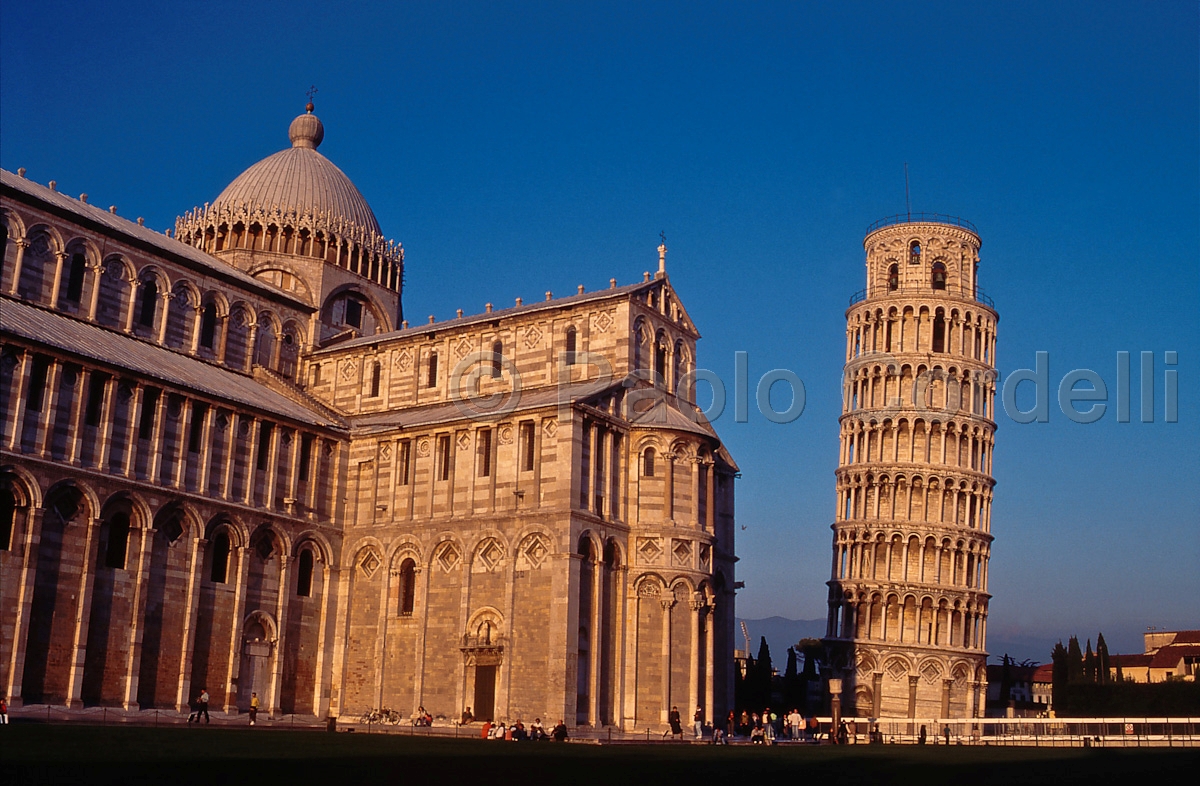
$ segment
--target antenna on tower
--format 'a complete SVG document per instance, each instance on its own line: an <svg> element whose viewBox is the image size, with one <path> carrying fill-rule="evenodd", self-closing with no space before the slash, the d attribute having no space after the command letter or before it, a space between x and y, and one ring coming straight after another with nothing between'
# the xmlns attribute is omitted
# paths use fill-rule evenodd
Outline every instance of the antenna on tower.
<svg viewBox="0 0 1200 786"><path fill-rule="evenodd" d="M911 209L909 189L909 182L908 165L906 161L904 164L905 180L905 186L906 208L907 220L911 223Z"/></svg>

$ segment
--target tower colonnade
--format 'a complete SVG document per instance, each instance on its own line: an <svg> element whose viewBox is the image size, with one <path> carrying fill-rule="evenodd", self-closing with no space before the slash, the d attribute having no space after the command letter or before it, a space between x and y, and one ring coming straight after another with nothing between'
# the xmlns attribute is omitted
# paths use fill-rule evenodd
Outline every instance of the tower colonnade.
<svg viewBox="0 0 1200 786"><path fill-rule="evenodd" d="M981 715L986 688L986 636L993 486L992 463L995 428L995 365L997 313L977 286L980 238L970 223L955 219L914 220L900 219L872 226L865 239L867 287L853 298L847 313L846 349L837 490L826 641L831 653L831 676L843 679L843 705L848 713L874 717L969 717Z"/></svg>

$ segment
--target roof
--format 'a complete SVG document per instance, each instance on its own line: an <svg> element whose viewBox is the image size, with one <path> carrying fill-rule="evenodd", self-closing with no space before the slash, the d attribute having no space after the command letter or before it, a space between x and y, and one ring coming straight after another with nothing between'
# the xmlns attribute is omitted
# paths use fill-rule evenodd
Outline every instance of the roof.
<svg viewBox="0 0 1200 786"><path fill-rule="evenodd" d="M105 210L44 186L7 170L0 170L0 184L43 203L55 212L68 214L81 221L124 236L130 243L179 260L193 267L203 268L209 274L235 282L246 289L267 295L277 301L283 301L296 308L311 312L312 306L281 290L266 284L188 244Z"/></svg>
<svg viewBox="0 0 1200 786"><path fill-rule="evenodd" d="M1038 666L1034 671L1031 682L1036 683L1053 683L1053 663L1046 663Z"/></svg>
<svg viewBox="0 0 1200 786"><path fill-rule="evenodd" d="M290 421L328 428L337 428L343 425L325 415L304 407L299 400L269 389L248 377L90 323L80 321L9 298L1 298L0 303L0 333L13 335L81 357L87 358L160 381L167 386L185 388L219 401L227 401L269 413Z"/></svg>
<svg viewBox="0 0 1200 786"><path fill-rule="evenodd" d="M473 325L479 323L499 320L518 315L524 315L626 296L648 290L666 279L656 279L627 285L559 298L531 303L457 318L441 322L421 324L384 333L361 337L329 345L317 350L313 354L331 353L360 346L373 345L386 340L420 335L432 331L440 331ZM684 327L699 336L692 326Z"/></svg>
<svg viewBox="0 0 1200 786"><path fill-rule="evenodd" d="M1118 654L1109 656L1110 666L1115 667L1127 668L1136 667L1150 667L1153 656L1144 654L1132 654L1126 655Z"/></svg>
<svg viewBox="0 0 1200 786"><path fill-rule="evenodd" d="M1188 630L1177 632L1171 643L1174 645L1183 644L1200 644L1200 630Z"/></svg>
<svg viewBox="0 0 1200 786"><path fill-rule="evenodd" d="M634 412L629 420L632 424L642 428L660 428L688 432L715 439L720 439L698 409L691 415L686 414L676 407L670 405L666 396L657 395L644 410ZM634 402L634 410L638 408Z"/></svg>
<svg viewBox="0 0 1200 786"><path fill-rule="evenodd" d="M277 208L298 213L324 214L333 219L341 219L381 236L382 232L374 213L361 193L340 169L316 150L324 136L323 126L316 116L310 113L295 118L288 132L294 146L267 157L248 168L230 183L212 203L214 209L226 207Z"/></svg>
<svg viewBox="0 0 1200 786"><path fill-rule="evenodd" d="M1176 644L1172 643L1159 649L1151 656L1150 667L1155 668L1174 668L1186 655L1200 656L1200 644Z"/></svg>

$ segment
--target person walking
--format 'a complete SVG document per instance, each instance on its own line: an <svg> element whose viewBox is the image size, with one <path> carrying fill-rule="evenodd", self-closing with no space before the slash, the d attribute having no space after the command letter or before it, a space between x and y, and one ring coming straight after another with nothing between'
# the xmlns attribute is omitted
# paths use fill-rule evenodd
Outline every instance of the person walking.
<svg viewBox="0 0 1200 786"><path fill-rule="evenodd" d="M668 716L668 721L670 729L670 734L673 738L677 736L682 740L683 734L681 723L681 716L677 706L672 706Z"/></svg>
<svg viewBox="0 0 1200 786"><path fill-rule="evenodd" d="M206 688L202 688L198 701L197 723L199 723L200 716L203 715L206 724L209 724L211 721L208 708L210 698Z"/></svg>
<svg viewBox="0 0 1200 786"><path fill-rule="evenodd" d="M252 692L249 710L249 725L252 726L256 725L256 720L260 705L260 701L256 692Z"/></svg>
<svg viewBox="0 0 1200 786"><path fill-rule="evenodd" d="M696 740L701 740L703 737L704 721L704 713L702 707L697 706L693 719L694 723L694 732Z"/></svg>

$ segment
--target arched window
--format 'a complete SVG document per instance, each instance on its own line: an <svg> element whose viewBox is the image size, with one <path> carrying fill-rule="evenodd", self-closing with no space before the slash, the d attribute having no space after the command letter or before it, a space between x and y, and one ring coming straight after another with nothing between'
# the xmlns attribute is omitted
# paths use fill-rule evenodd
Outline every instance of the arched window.
<svg viewBox="0 0 1200 786"><path fill-rule="evenodd" d="M931 282L934 290L946 290L946 266L941 262L935 262L932 267L932 275Z"/></svg>
<svg viewBox="0 0 1200 786"><path fill-rule="evenodd" d="M491 368L491 377L498 380L501 376L502 369L503 347L501 341L495 341L492 347Z"/></svg>
<svg viewBox="0 0 1200 786"><path fill-rule="evenodd" d="M312 593L312 585L314 566L314 558L312 550L307 548L300 553L298 564L296 595L302 597L311 597Z"/></svg>
<svg viewBox="0 0 1200 786"><path fill-rule="evenodd" d="M566 365L570 366L576 364L577 342L577 334L576 330L573 326L567 328L566 335Z"/></svg>
<svg viewBox="0 0 1200 786"><path fill-rule="evenodd" d="M919 264L920 262L922 250L921 245L919 240L915 240L911 242L909 250L909 264Z"/></svg>
<svg viewBox="0 0 1200 786"><path fill-rule="evenodd" d="M141 326L153 327L155 319L158 296L157 284L154 280L149 279L142 282L140 289L140 303L138 321Z"/></svg>
<svg viewBox="0 0 1200 786"><path fill-rule="evenodd" d="M678 394L679 390L680 382L686 373L684 349L683 341L677 340L674 345L673 370L671 385L672 392Z"/></svg>
<svg viewBox="0 0 1200 786"><path fill-rule="evenodd" d="M201 326L199 340L200 346L209 349L214 349L217 320L217 309L215 303L209 302L204 306L201 318Z"/></svg>
<svg viewBox="0 0 1200 786"><path fill-rule="evenodd" d="M77 252L72 256L66 290L65 299L73 303L77 304L81 301L86 270L86 262L85 255L81 252Z"/></svg>
<svg viewBox="0 0 1200 786"><path fill-rule="evenodd" d="M944 309L937 308L933 325L932 346L932 351L940 353L945 351L945 316Z"/></svg>
<svg viewBox="0 0 1200 786"><path fill-rule="evenodd" d="M427 387L432 388L437 387L438 369L438 356L436 351L432 351L429 356L427 368Z"/></svg>
<svg viewBox="0 0 1200 786"><path fill-rule="evenodd" d="M398 611L401 616L409 616L413 614L415 601L416 567L414 560L408 558L401 563L398 590Z"/></svg>
<svg viewBox="0 0 1200 786"><path fill-rule="evenodd" d="M889 292L898 290L898 267L895 263L889 267L888 272L887 287Z"/></svg>
<svg viewBox="0 0 1200 786"><path fill-rule="evenodd" d="M372 398L380 396L381 366L380 362L376 361L372 363L370 395Z"/></svg>
<svg viewBox="0 0 1200 786"><path fill-rule="evenodd" d="M644 453L643 462L643 475L646 477L655 477L655 459L656 457L654 448L647 448Z"/></svg>
<svg viewBox="0 0 1200 786"><path fill-rule="evenodd" d="M11 540L15 522L16 500L14 495L9 489L0 489L0 551L6 551L11 550Z"/></svg>
<svg viewBox="0 0 1200 786"><path fill-rule="evenodd" d="M656 384L665 384L665 378L667 349L665 338L665 334L660 330L656 335L654 349Z"/></svg>
<svg viewBox="0 0 1200 786"><path fill-rule="evenodd" d="M229 537L224 531L215 536L212 543L210 580L214 583L219 583L223 584L227 582L227 572L230 549Z"/></svg>
<svg viewBox="0 0 1200 786"><path fill-rule="evenodd" d="M105 567L121 569L125 567L129 528L129 515L123 512L118 512L113 514L107 523L107 542L105 548L105 558L104 563Z"/></svg>

